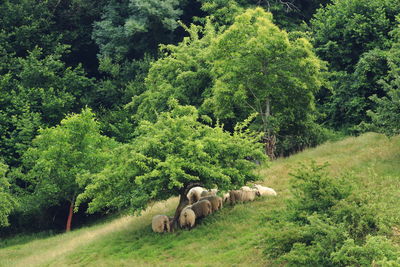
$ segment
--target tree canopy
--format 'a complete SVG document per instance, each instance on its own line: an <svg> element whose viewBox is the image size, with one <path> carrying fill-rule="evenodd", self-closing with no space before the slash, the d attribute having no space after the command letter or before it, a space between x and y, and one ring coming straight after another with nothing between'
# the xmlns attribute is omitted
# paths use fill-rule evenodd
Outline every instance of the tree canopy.
<svg viewBox="0 0 400 267"><path fill-rule="evenodd" d="M273 145L275 136L283 133L300 125L304 125L313 121L314 101L314 95L319 89L323 83L322 70L325 66L313 53L311 44L305 38L293 38L273 24L271 15L260 8L248 10L236 18L232 26L215 39L210 49L212 60L212 71L215 81L212 91L212 96L208 101L216 117L235 122L242 120L251 114L255 112L259 115L257 121L260 130L265 134L264 138L267 145ZM273 148L269 152L269 156L274 156Z"/></svg>
<svg viewBox="0 0 400 267"><path fill-rule="evenodd" d="M60 125L56 127L41 129L38 136L33 140L33 146L27 150L24 156L24 167L28 169L24 179L30 184L34 195L40 206L47 206L55 205L63 201L69 201L72 210L77 197L86 183L82 176L95 173L100 171L106 159L106 151L113 146L113 141L101 135L99 129L99 124L95 121L94 116L90 109L84 109L81 114L70 115L66 119L62 120Z"/></svg>
<svg viewBox="0 0 400 267"><path fill-rule="evenodd" d="M187 200L185 191L191 186L197 184L209 188L217 187L222 190L243 186L246 182L256 180L258 175L252 171L256 166L255 162L249 159L264 161L265 157L256 138L252 137L249 131L244 129L245 125L238 126L233 134L223 130L221 125L210 126L200 122L201 118L195 108L191 106L179 106L176 101L170 101L172 110L159 115L156 122L142 121L136 131L137 136L132 143L123 145L115 150L109 161L102 171L92 177L84 192L78 197L78 201L89 201L89 212L107 209L114 209L129 208L135 211L141 211L152 201L166 200L172 196L180 195L182 202Z"/></svg>

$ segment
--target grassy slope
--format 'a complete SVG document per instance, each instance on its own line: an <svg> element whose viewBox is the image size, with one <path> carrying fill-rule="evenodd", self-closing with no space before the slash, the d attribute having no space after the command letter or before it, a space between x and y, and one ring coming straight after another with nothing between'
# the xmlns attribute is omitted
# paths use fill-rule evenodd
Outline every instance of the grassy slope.
<svg viewBox="0 0 400 267"><path fill-rule="evenodd" d="M378 213L384 213L395 225L400 225L399 186L400 188L400 136L390 139L381 135L369 133L357 138L348 138L339 142L325 144L313 149L310 149L286 159L280 159L272 163L271 168L259 170L265 179L262 183L277 190L278 197L261 199L254 202L225 208L216 214L208 217L197 227L191 231L179 231L173 234L160 235L152 233L150 224L152 215L166 213L171 215L177 203L177 199L172 199L166 202L158 203L150 208L139 217L128 217L120 218L108 223L74 231L70 233L43 239L39 239L23 244L0 248L0 266L154 266L249 266L262 266L267 264L263 258L260 242L263 231L267 231L262 223L264 215L275 208L284 206L284 199L289 196L288 184L290 171L300 162L314 160L320 163L329 161L331 174L338 175L344 172L352 173L359 185L359 190L367 195L376 205Z"/></svg>

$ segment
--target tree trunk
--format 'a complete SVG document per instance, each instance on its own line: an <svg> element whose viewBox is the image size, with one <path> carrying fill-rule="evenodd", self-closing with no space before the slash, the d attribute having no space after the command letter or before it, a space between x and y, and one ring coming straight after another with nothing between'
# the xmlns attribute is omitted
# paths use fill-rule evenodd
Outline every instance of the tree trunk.
<svg viewBox="0 0 400 267"><path fill-rule="evenodd" d="M189 201L186 194L184 192L180 194L180 196L179 203L176 209L173 220L173 228L176 229L177 229L179 224L179 220L180 214L184 207L188 205L189 203Z"/></svg>
<svg viewBox="0 0 400 267"><path fill-rule="evenodd" d="M197 186L202 186L202 184L198 183L192 183L187 186L183 188L180 194L180 196L179 203L177 207L173 218L173 222L171 226L171 232L173 226L173 229L177 229L179 225L179 220L180 214L184 207L185 207L189 204L189 200L187 197L187 195L190 189Z"/></svg>
<svg viewBox="0 0 400 267"><path fill-rule="evenodd" d="M71 226L73 214L74 205L75 199L73 199L70 203L69 213L66 226L66 232L69 232L71 230Z"/></svg>
<svg viewBox="0 0 400 267"><path fill-rule="evenodd" d="M275 160L276 158L275 154L276 144L276 136L272 134L271 127L272 126L268 126L271 115L271 107L269 98L267 98L265 102L265 111L263 120L264 126L264 135L263 139L265 152L271 160Z"/></svg>
<svg viewBox="0 0 400 267"><path fill-rule="evenodd" d="M264 143L264 146L265 152L271 160L275 160L276 158L275 154L276 146L276 136L274 135L269 135L266 133L263 139Z"/></svg>

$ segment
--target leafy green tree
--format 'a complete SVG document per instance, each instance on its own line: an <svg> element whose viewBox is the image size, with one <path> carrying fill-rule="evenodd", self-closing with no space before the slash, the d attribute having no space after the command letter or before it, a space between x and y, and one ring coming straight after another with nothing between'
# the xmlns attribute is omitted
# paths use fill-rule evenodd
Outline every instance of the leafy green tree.
<svg viewBox="0 0 400 267"><path fill-rule="evenodd" d="M231 25L234 21L234 18L239 15L247 8L261 7L273 14L273 22L280 27L290 30L300 29L303 28L303 22L308 23L312 16L319 7L331 2L330 0L199 0L202 4L202 9L206 12L213 22L222 27Z"/></svg>
<svg viewBox="0 0 400 267"><path fill-rule="evenodd" d="M103 14L102 19L94 24L93 37L100 49L100 55L110 57L119 62L128 59L141 58L145 52L155 52L160 43L172 43L174 36L174 32L178 25L178 20L182 14L182 0L165 0L167 1L155 0L144 1L138 0L130 0L118 1L112 0L105 8Z"/></svg>
<svg viewBox="0 0 400 267"><path fill-rule="evenodd" d="M6 173L9 167L0 161L0 227L7 226L9 225L8 219L8 215L12 212L16 204L16 202L14 198L10 192L9 191L10 184L8 182L6 177Z"/></svg>
<svg viewBox="0 0 400 267"><path fill-rule="evenodd" d="M356 65L353 73L349 73L344 71L336 72L331 73L331 78L333 90L327 101L323 106L323 110L327 116L328 123L336 129L343 128L356 131L358 124L369 121L366 110L374 109L375 104L370 98L372 95L385 96L386 92L381 83L381 79L387 76L389 68L388 58L388 54L386 50L374 49L363 54Z"/></svg>
<svg viewBox="0 0 400 267"><path fill-rule="evenodd" d="M385 134L390 136L400 134L400 41L394 43L392 47L388 52L388 62L390 68L386 77L380 81L383 87L387 92L387 96L381 97L377 95L372 96L371 99L375 102L376 106L373 110L369 110L368 114L372 120L373 129L379 132L385 133ZM400 30L398 30L398 40L400 40Z"/></svg>
<svg viewBox="0 0 400 267"><path fill-rule="evenodd" d="M109 1L105 0L89 1L91 0L47 0L47 6L52 15L52 24L51 31L60 35L60 43L70 45L71 49L70 53L66 54L63 58L68 65L76 66L82 64L90 74L97 74L98 63L97 58L98 48L92 37L93 23L101 19L101 15L104 8Z"/></svg>
<svg viewBox="0 0 400 267"><path fill-rule="evenodd" d="M12 59L13 64L12 71L0 76L0 102L1 106L0 115L0 147L2 147L0 154L9 166L14 166L19 164L19 159L23 152L29 147L32 140L36 135L39 127L48 127L57 125L66 114L70 112L77 111L84 105L87 100L87 96L94 87L94 80L86 77L85 73L81 67L72 68L65 65L61 60L65 48L58 47L57 52L48 56L43 55L42 49L36 48L24 58L21 57Z"/></svg>
<svg viewBox="0 0 400 267"><path fill-rule="evenodd" d="M105 209L119 209L128 207L135 211L142 211L152 201L166 200L172 196L180 195L180 201L175 214L176 221L182 208L188 203L187 194L188 190L194 186L199 185L209 188L217 187L221 190L225 190L235 187L239 187L250 181L257 179L257 175L253 171L256 166L254 162L248 159L261 160L265 159L261 146L248 130L244 130L245 124L239 125L234 134L224 131L220 124L213 127L203 124L197 110L191 106L179 106L175 100L169 103L173 109L169 112L161 113L155 123L142 121L136 132L137 136L132 143L123 145L116 149L104 169L99 173L90 177L84 192L78 196L78 203L84 201L90 201L88 211L93 212Z"/></svg>
<svg viewBox="0 0 400 267"><path fill-rule="evenodd" d="M78 194L82 192L83 185L78 184L79 177L85 174L92 174L101 170L107 157L107 152L108 148L113 146L113 141L101 135L99 129L99 125L90 109L84 109L81 114L71 115L64 119L59 126L39 130L39 134L33 141L33 146L27 150L24 156L24 168L28 170L24 178L27 182L31 184L36 201L43 207L50 207L58 204L63 201L68 201L70 204L69 214L65 230L70 231L74 206Z"/></svg>
<svg viewBox="0 0 400 267"><path fill-rule="evenodd" d="M51 54L58 43L59 35L57 32L52 31L53 20L52 20L53 16L47 5L47 1L17 0L14 1L6 0L0 4L0 28L2 29L0 33L0 45L4 48L7 53L22 57L27 55L28 51L32 51L37 46L43 48L45 52Z"/></svg>
<svg viewBox="0 0 400 267"><path fill-rule="evenodd" d="M183 25L190 35L177 45L167 45L161 47L161 51L164 56L160 58L152 64L145 81L145 88L144 92L133 97L132 101L127 106L132 113L135 121L139 121L143 119L155 121L157 117L157 114L168 110L168 99L174 98L178 100L181 105L192 105L198 108L203 104L205 98L209 95L213 80L210 70L211 68L208 58L208 49L213 39L216 35L214 28L209 21L204 27L192 25L189 29Z"/></svg>
<svg viewBox="0 0 400 267"><path fill-rule="evenodd" d="M323 82L321 71L325 66L313 53L311 44L305 38L292 38L272 23L272 16L261 8L247 10L244 14L236 17L234 24L216 38L210 49L212 67L212 71L215 81L212 91L212 97L208 99L206 105L211 106L216 117L232 123L242 120L254 112L258 114L256 125L260 131L264 134L263 139L268 156L275 158L276 135L287 133L302 135L302 130L313 124L314 116L314 95L319 89Z"/></svg>
<svg viewBox="0 0 400 267"><path fill-rule="evenodd" d="M373 49L388 49L391 44L389 33L395 28L397 24L395 19L400 10L400 1L392 0L334 0L332 4L318 10L311 22L312 26L313 36L317 54L324 60L329 61L332 70L339 71L348 71L351 73L362 55L366 52Z"/></svg>
<svg viewBox="0 0 400 267"><path fill-rule="evenodd" d="M380 83L380 79L387 76L389 68L387 53L394 41L392 32L398 24L396 17L400 11L400 2L391 0L379 1L364 1L347 0L343 1L336 1L317 11L314 18L311 22L314 42L317 54L323 59L329 62L332 73L331 80L333 85L331 93L321 101L322 109L326 116L325 123L337 129L343 128L351 132L356 132L360 130L359 124L370 121L366 111L375 108L375 103L369 98L375 94L379 97L385 96L386 92Z"/></svg>

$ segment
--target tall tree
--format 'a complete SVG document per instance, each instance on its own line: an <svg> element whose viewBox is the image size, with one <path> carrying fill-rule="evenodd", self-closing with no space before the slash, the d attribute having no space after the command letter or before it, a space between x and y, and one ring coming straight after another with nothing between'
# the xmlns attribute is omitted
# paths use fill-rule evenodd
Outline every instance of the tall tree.
<svg viewBox="0 0 400 267"><path fill-rule="evenodd" d="M317 54L330 63L332 70L341 71L352 71L363 53L373 49L385 49L389 48L391 43L389 33L395 28L397 24L395 19L400 10L400 3L395 0L343 0L334 0L333 3L328 5L324 8L318 10L312 21L312 28L314 40L314 44L316 48Z"/></svg>
<svg viewBox="0 0 400 267"><path fill-rule="evenodd" d="M71 230L71 225L74 206L78 194L82 192L82 188L78 182L79 177L85 174L92 174L101 170L107 157L106 150L113 145L113 141L101 135L99 129L99 125L90 109L84 109L81 114L71 115L64 119L59 126L40 130L39 134L33 141L33 145L24 155L24 166L28 171L24 177L25 180L32 185L34 194L41 207L48 207L59 204L64 201L68 201L70 206L66 226L66 231Z"/></svg>
<svg viewBox="0 0 400 267"><path fill-rule="evenodd" d="M112 0L105 8L103 14L102 19L94 24L93 37L100 49L100 53L101 57L109 57L118 62L128 59L137 59L142 57L145 52L153 53L157 51L157 48L160 43L171 43L174 39L174 32L178 26L178 20L182 14L182 4L185 2L181 0L150 0L146 1L136 0L130 0L118 1Z"/></svg>
<svg viewBox="0 0 400 267"><path fill-rule="evenodd" d="M289 38L290 36L272 23L272 16L261 8L247 10L244 14L238 16L233 24L215 40L210 49L212 66L212 72L215 78L215 83L212 89L212 96L206 104L212 107L215 115L219 118L229 122L234 122L242 120L255 112L259 115L256 124L264 135L263 139L268 156L275 158L276 137L286 133L304 135L304 128L313 123L314 95L319 89L323 81L321 71L324 65L313 53L311 44L305 38Z"/></svg>
<svg viewBox="0 0 400 267"><path fill-rule="evenodd" d="M30 146L32 140L36 135L39 127L49 127L57 125L66 114L79 111L87 100L87 96L94 89L94 80L86 77L85 73L80 66L73 68L67 67L61 58L65 51L65 47L59 46L54 54L45 56L42 49L37 48L32 51L25 57L12 58L12 65L7 66L13 70L0 76L0 102L1 106L0 115L0 145L2 149L0 153L8 165L13 166L19 165L21 156L26 149Z"/></svg>
<svg viewBox="0 0 400 267"><path fill-rule="evenodd" d="M389 69L388 74L380 80L380 84L387 93L387 95L383 97L376 95L370 98L375 102L376 105L374 109L368 111L368 115L371 117L374 130L381 132L389 136L400 134L400 28L399 28L393 32L397 41L393 43L392 48L387 53Z"/></svg>
<svg viewBox="0 0 400 267"><path fill-rule="evenodd" d="M138 121L145 119L152 121L156 120L157 114L168 110L168 99L174 98L178 100L181 105L192 105L198 108L203 104L205 98L209 96L213 81L210 69L211 69L207 51L213 39L216 35L213 25L208 21L204 27L193 25L189 28L183 25L183 26L190 35L177 45L166 45L161 47L162 56L152 64L145 81L145 91L133 97L132 101L126 106L132 111L134 119Z"/></svg>
<svg viewBox="0 0 400 267"><path fill-rule="evenodd" d="M52 31L53 20L53 15L49 9L47 1L17 0L14 1L6 0L0 4L0 28L2 29L0 33L0 45L10 54L14 54L19 57L23 57L27 55L28 51L32 51L37 46L43 48L45 52L49 54L53 53L60 37L59 33Z"/></svg>
<svg viewBox="0 0 400 267"><path fill-rule="evenodd" d="M386 94L379 84L379 80L387 74L389 67L386 52L391 46L393 40L391 32L397 27L396 17L400 11L400 2L395 0L374 1L358 0L345 0L341 1L335 0L329 5L318 10L311 22L314 44L317 54L324 60L328 61L332 74L331 79L333 86L332 93L325 97L321 102L323 110L326 114L328 125L337 129L342 128L348 129L352 132L357 129L356 125L369 120L366 111L374 108L375 104L368 98L376 93L380 98Z"/></svg>
<svg viewBox="0 0 400 267"><path fill-rule="evenodd" d="M257 175L253 171L257 165L248 158L264 161L261 144L244 129L245 125L238 126L234 134L224 131L220 125L212 127L199 122L200 118L196 109L191 106L179 106L176 101L170 101L171 111L160 114L156 122L142 121L136 132L137 136L132 143L123 145L115 150L103 171L91 177L85 190L78 198L78 202L90 200L88 212L109 209L119 209L127 207L134 211L140 212L152 201L166 200L172 196L180 196L180 201L175 213L175 220L177 220L181 210L188 202L186 194L191 187L199 185L209 188L217 187L221 190L225 190L235 187L239 187L250 181L257 179Z"/></svg>

